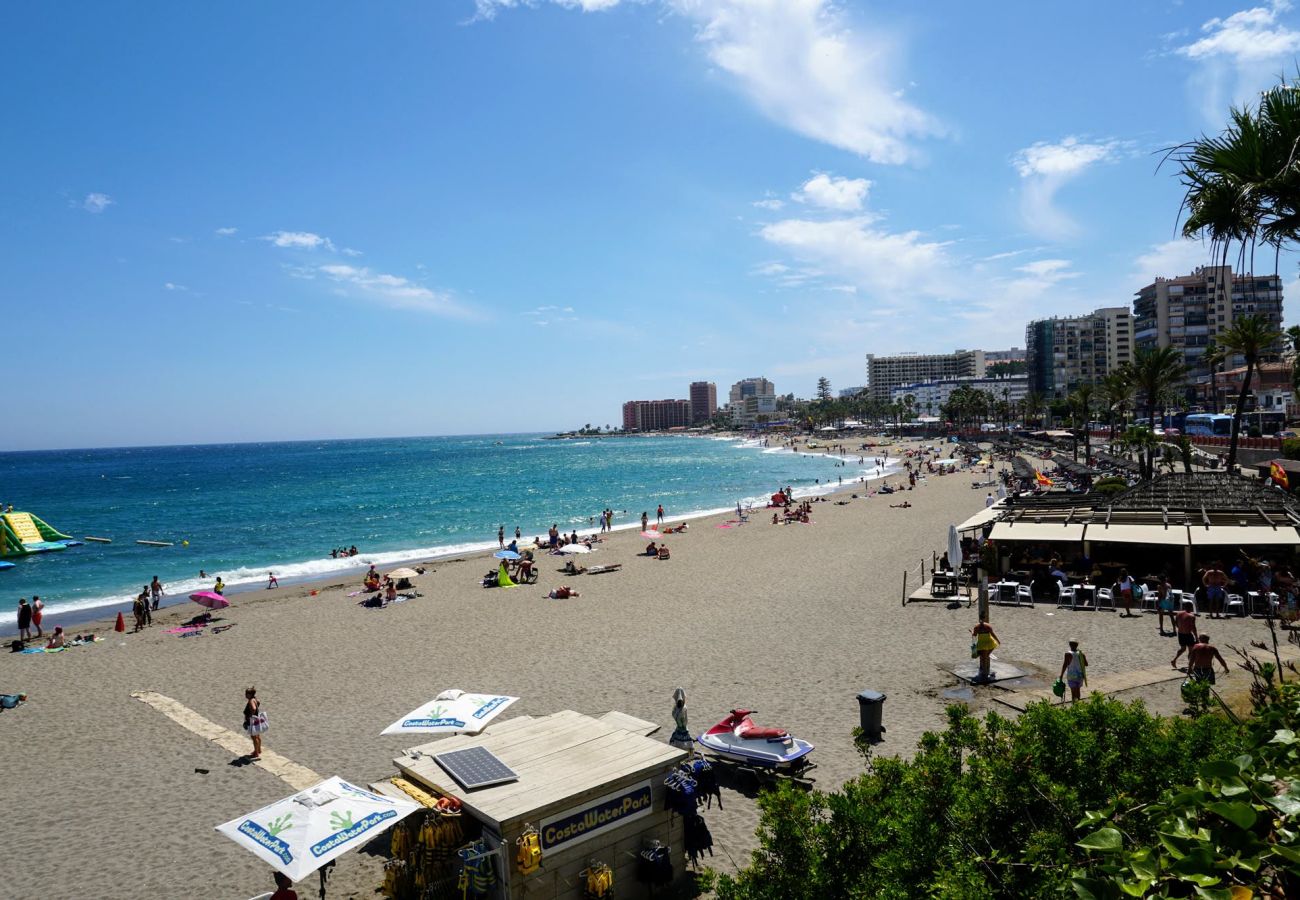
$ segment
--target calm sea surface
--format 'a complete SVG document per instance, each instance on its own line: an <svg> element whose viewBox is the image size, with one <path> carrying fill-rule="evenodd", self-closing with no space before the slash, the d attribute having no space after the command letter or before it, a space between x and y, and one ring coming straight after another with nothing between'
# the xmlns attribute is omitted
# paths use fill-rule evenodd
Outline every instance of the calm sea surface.
<svg viewBox="0 0 1300 900"><path fill-rule="evenodd" d="M5 557L17 566L0 571L0 594L11 611L21 596L41 595L50 619L76 611L78 619L128 600L156 574L175 599L209 584L218 573L232 586L265 584L270 569L283 581L319 577L375 562L382 567L408 560L496 546L497 527L520 528L528 541L556 522L564 530L589 528L589 519L607 506L616 511L615 526L637 524L643 509L653 517L660 502L671 517L731 508L739 501L761 499L784 484L809 493L875 473L852 457L846 467L824 457L760 447L751 442L681 437L552 440L530 435L481 436L0 453L0 499L74 537L103 536L114 541L26 557ZM330 559L331 547L355 545L363 552L351 560ZM172 547L154 548L135 545L138 539L176 542ZM13 616L1 617L0 630L13 631Z"/></svg>

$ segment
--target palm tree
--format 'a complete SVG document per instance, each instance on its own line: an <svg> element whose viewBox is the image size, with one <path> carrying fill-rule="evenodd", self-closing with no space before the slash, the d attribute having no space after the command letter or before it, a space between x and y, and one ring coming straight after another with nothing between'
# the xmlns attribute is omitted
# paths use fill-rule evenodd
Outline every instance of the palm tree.
<svg viewBox="0 0 1300 900"><path fill-rule="evenodd" d="M1292 358L1292 392L1295 399L1300 400L1300 325L1293 325L1286 330L1286 339L1290 346Z"/></svg>
<svg viewBox="0 0 1300 900"><path fill-rule="evenodd" d="M1243 356L1246 366L1234 413L1227 467L1229 472L1233 471L1236 460L1241 420L1254 373L1261 356L1266 353L1275 352L1284 335L1265 316L1249 315L1235 320L1227 330L1220 332L1218 338L1225 351Z"/></svg>
<svg viewBox="0 0 1300 900"><path fill-rule="evenodd" d="M1096 389L1092 384L1084 383L1079 386L1068 398L1073 413L1075 428L1080 428L1079 422L1082 418L1082 426L1084 433L1084 452L1085 464L1091 460L1090 446L1090 433L1089 424L1095 404Z"/></svg>
<svg viewBox="0 0 1300 900"><path fill-rule="evenodd" d="M1127 371L1132 386L1146 401L1150 427L1154 433L1157 411L1169 396L1171 389L1175 389L1181 384L1187 373L1187 369L1178 350L1172 347L1157 348L1140 348L1135 352L1133 362Z"/></svg>
<svg viewBox="0 0 1300 900"><path fill-rule="evenodd" d="M1207 346L1206 352L1202 355L1202 360L1209 370L1211 381L1211 410L1215 413L1219 412L1217 380L1219 373L1219 368L1227 362L1229 355L1222 345L1212 340Z"/></svg>
<svg viewBox="0 0 1300 900"><path fill-rule="evenodd" d="M1114 443L1116 430L1116 419L1117 413L1122 423L1125 417L1127 408L1134 403L1134 390L1133 381L1127 365L1104 376L1101 385L1101 402L1106 411L1109 430L1109 440Z"/></svg>
<svg viewBox="0 0 1300 900"><path fill-rule="evenodd" d="M1043 395L1037 392L1030 392L1023 401L1024 421L1025 426L1029 428L1029 422L1031 418L1038 420L1038 416L1044 405L1044 400Z"/></svg>

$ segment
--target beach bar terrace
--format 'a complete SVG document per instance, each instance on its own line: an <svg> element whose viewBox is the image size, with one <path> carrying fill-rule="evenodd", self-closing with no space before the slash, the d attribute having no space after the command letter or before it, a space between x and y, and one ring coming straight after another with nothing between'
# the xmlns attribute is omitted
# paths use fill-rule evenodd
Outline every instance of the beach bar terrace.
<svg viewBox="0 0 1300 900"><path fill-rule="evenodd" d="M1078 549L1087 559L1096 557L1102 545L1135 545L1149 548L1143 559L1153 563L1162 557L1181 557L1181 566L1169 565L1171 574L1181 568L1186 582L1191 583L1194 560L1222 559L1248 547L1257 552L1269 548L1293 554L1300 545L1300 506L1291 496L1262 482L1223 473L1181 473L1162 476L1132 487L1118 495L1049 493L1011 497L997 507L999 513L980 522L1002 553L1023 554L1025 544L1064 557Z"/></svg>

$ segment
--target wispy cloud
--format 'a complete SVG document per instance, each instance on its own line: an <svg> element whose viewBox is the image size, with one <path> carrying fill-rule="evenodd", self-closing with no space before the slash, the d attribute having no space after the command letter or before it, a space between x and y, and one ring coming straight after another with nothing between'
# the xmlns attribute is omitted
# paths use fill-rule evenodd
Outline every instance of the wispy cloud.
<svg viewBox="0 0 1300 900"><path fill-rule="evenodd" d="M776 198L766 198L758 201L753 201L751 205L757 208L773 211L781 210L784 206L784 201Z"/></svg>
<svg viewBox="0 0 1300 900"><path fill-rule="evenodd" d="M328 264L316 267L318 271L335 282L350 289L363 298L373 300L394 308L421 311L449 317L466 318L471 314L448 293L435 291L403 277L344 264Z"/></svg>
<svg viewBox="0 0 1300 900"><path fill-rule="evenodd" d="M84 210L94 214L100 214L116 202L110 196L104 193L93 192L86 195L81 205Z"/></svg>
<svg viewBox="0 0 1300 900"><path fill-rule="evenodd" d="M832 0L657 0L663 6L695 23L697 41L712 64L731 78L733 86L769 119L801 135L857 154L879 163L903 163L916 157L913 141L941 133L936 120L907 100L900 86L899 35L856 21L851 28L840 4ZM538 5L539 0L475 0L479 19L491 19L503 9ZM619 0L549 0L559 6L591 12L617 7Z"/></svg>
<svg viewBox="0 0 1300 900"><path fill-rule="evenodd" d="M1196 240L1175 239L1151 246L1134 260L1130 279L1138 286L1150 283L1157 277L1173 277L1190 273L1196 267L1210 264L1211 251L1207 244Z"/></svg>
<svg viewBox="0 0 1300 900"><path fill-rule="evenodd" d="M215 234L219 236L232 236L238 232L238 228L234 227L223 227L215 229Z"/></svg>
<svg viewBox="0 0 1300 900"><path fill-rule="evenodd" d="M186 292L190 290L186 285L170 282L165 282L163 286L166 291L173 291Z"/></svg>
<svg viewBox="0 0 1300 900"><path fill-rule="evenodd" d="M311 232L295 231L277 231L261 238L280 248L307 249L311 250L320 249L333 251L337 248L329 238Z"/></svg>
<svg viewBox="0 0 1300 900"><path fill-rule="evenodd" d="M1226 17L1211 18L1202 25L1198 39L1177 47L1175 52L1198 65L1189 88L1192 95L1200 102L1202 113L1209 122L1217 124L1223 121L1230 103L1243 104L1249 102L1257 92L1272 83L1283 70L1290 67L1296 54L1300 52L1300 32L1279 22L1279 14L1290 9L1291 4L1285 0L1276 0L1269 4L1241 10Z"/></svg>
<svg viewBox="0 0 1300 900"><path fill-rule="evenodd" d="M861 209L872 183L864 178L853 178L837 177L824 173L818 173L803 184L792 196L797 201L827 209L842 211L856 211Z"/></svg>
<svg viewBox="0 0 1300 900"><path fill-rule="evenodd" d="M1088 142L1071 135L1059 142L1039 142L1016 153L1011 162L1022 178L1021 211L1027 226L1036 233L1055 240L1070 238L1078 234L1079 226L1055 205L1056 196L1062 187L1097 164L1115 161L1121 157L1126 145L1119 141Z"/></svg>

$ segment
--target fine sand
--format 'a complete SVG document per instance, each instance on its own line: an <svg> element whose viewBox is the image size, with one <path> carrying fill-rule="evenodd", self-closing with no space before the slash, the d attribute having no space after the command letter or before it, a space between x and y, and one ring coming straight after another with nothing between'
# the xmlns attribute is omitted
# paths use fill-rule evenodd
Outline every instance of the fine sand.
<svg viewBox="0 0 1300 900"><path fill-rule="evenodd" d="M423 596L379 611L357 606L356 579L238 595L220 618L234 628L187 639L162 633L197 609L165 609L145 633L119 635L100 622L105 643L51 655L0 654L0 692L27 692L31 702L0 714L0 772L11 806L3 830L6 896L133 898L145 896L250 897L271 888L270 868L214 831L214 826L293 792L282 780L257 766L232 766L232 754L131 697L132 691L156 690L228 729L240 729L244 686L256 685L271 724L264 746L311 770L366 783L393 774L392 758L420 738L378 735L385 726L445 688L507 692L524 698L504 715L545 715L565 708L596 715L612 709L664 724L656 738L668 739L672 689L685 688L694 733L705 729L735 705L754 707L760 724L781 725L815 744L817 786L832 788L863 770L850 734L858 722L857 691L884 690L887 737L875 754L910 754L923 731L942 727L946 693L958 685L945 667L966 661L975 610L932 602L901 605L903 576L945 546L947 527L982 508L985 493L964 470L895 495L813 503L813 525L774 526L758 509L747 526L720 528L727 515L693 521L688 534L669 537L671 561L636 556L646 542L634 532L617 532L582 564L623 562L621 573L568 578L556 572L563 560L542 554L539 584L486 591L478 583L492 562L484 557L440 562L416 583ZM1166 664L1175 650L1173 639L1157 636L1154 615L1125 620L1113 613L1071 613L1040 603L1036 608L994 608L992 618L1003 644L997 655L1050 683L1068 639L1081 640L1094 676ZM728 789L724 809L705 812L715 840L714 868L727 869L746 863L758 818L754 801ZM331 882L330 897L372 897L382 878L380 858L355 853L341 859ZM1230 620L1207 625L1220 647L1264 636L1259 620ZM1177 680L1141 692L1163 710L1176 710ZM543 593L568 582L582 597L549 601ZM996 686L973 691L974 705L985 708ZM297 885L300 897L315 896L315 878ZM912 509L889 508L906 498Z"/></svg>

